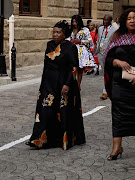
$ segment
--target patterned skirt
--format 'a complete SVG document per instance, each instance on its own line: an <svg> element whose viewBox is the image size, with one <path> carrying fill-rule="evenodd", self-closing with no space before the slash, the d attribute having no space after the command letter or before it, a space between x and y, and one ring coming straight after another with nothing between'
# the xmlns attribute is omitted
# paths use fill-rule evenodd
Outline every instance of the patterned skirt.
<svg viewBox="0 0 135 180"><path fill-rule="evenodd" d="M78 50L79 65L80 68L87 67L95 67L96 65L94 58L91 52L90 53L90 49L88 52L88 49L83 45L76 45Z"/></svg>

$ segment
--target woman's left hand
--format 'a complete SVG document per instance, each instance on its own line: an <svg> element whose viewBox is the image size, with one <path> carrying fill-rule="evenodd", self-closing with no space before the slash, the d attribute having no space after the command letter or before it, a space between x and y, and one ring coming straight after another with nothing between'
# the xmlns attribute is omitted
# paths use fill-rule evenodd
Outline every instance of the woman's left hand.
<svg viewBox="0 0 135 180"><path fill-rule="evenodd" d="M69 88L67 85L63 85L62 90L61 92L63 96L66 96L68 94Z"/></svg>
<svg viewBox="0 0 135 180"><path fill-rule="evenodd" d="M132 81L132 85L135 85L135 76L134 76Z"/></svg>

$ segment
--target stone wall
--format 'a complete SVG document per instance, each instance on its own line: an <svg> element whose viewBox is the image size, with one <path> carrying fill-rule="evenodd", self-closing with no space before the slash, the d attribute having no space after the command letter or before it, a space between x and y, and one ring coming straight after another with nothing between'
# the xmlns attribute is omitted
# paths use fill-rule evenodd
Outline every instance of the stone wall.
<svg viewBox="0 0 135 180"><path fill-rule="evenodd" d="M25 17L16 17L15 20L15 45L17 52L16 57L17 55L17 62L16 60L17 67L34 65L43 63L44 58L44 54L46 47L47 41L52 38L52 28L56 22L60 20L61 19L55 18L45 18L39 17L41 18L31 17L27 17L23 16ZM6 58L7 62L7 66L9 66L8 58L9 42L8 38L9 38L8 24L6 22L5 25L5 44L4 42Z"/></svg>
<svg viewBox="0 0 135 180"><path fill-rule="evenodd" d="M14 7L14 15L19 15L19 1L21 0L12 0Z"/></svg>
<svg viewBox="0 0 135 180"><path fill-rule="evenodd" d="M44 57L44 52L46 48L47 41L51 39L52 35L52 28L56 22L65 18L69 23L71 19L71 15L78 14L79 0L41 0L41 13L42 17L37 17L19 16L19 0L13 0L14 5L15 23L15 45L17 52L17 67L24 66L39 64L43 63ZM113 9L112 0L94 0L92 1L93 15L93 19L96 21L98 18L99 20L103 18L104 14L108 13L112 13ZM5 40L4 44L7 63L7 67L9 64L8 56L9 48L9 39L8 41L9 35L8 24L6 20L5 23ZM88 20L86 19L83 21L85 22Z"/></svg>
<svg viewBox="0 0 135 180"><path fill-rule="evenodd" d="M123 10L122 7L122 1L115 1L113 4L113 10L114 14L113 12L113 17L114 21L117 17L119 18Z"/></svg>
<svg viewBox="0 0 135 180"><path fill-rule="evenodd" d="M92 19L95 19L96 21L97 17L97 4L98 4L97 0L92 0L92 8L91 12L92 16Z"/></svg>
<svg viewBox="0 0 135 180"><path fill-rule="evenodd" d="M92 0L92 8L91 6L92 11L91 9L92 15L92 19L96 22L101 21L103 18L105 14L109 14L113 15L113 0Z"/></svg>
<svg viewBox="0 0 135 180"><path fill-rule="evenodd" d="M101 19L105 16L103 15L110 14L113 16L113 0L98 0L97 3L97 19Z"/></svg>
<svg viewBox="0 0 135 180"><path fill-rule="evenodd" d="M77 0L46 0L41 0L41 17L19 16L19 0L12 0L14 5L15 23L15 45L17 52L16 56L17 58L17 62L16 60L17 67L39 64L43 63L44 58L44 54L46 47L47 41L51 39L52 35L52 28L56 22L60 20L65 19L70 22L71 15L78 14L79 1ZM6 56L6 62L8 68L9 66L9 32L7 20L5 20L5 35L4 48Z"/></svg>
<svg viewBox="0 0 135 180"><path fill-rule="evenodd" d="M48 17L66 17L68 18L75 14L78 14L79 1L77 0L48 0Z"/></svg>

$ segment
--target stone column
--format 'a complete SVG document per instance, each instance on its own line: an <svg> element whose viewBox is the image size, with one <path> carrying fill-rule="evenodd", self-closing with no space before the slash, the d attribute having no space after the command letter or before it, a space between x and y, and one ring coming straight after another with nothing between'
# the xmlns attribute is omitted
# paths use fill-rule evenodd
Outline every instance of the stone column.
<svg viewBox="0 0 135 180"><path fill-rule="evenodd" d="M98 0L97 3L97 19L101 19L105 16L104 15L108 14L113 15L113 0Z"/></svg>
<svg viewBox="0 0 135 180"><path fill-rule="evenodd" d="M41 0L41 16L43 17L47 17L48 15L48 4L47 0Z"/></svg>
<svg viewBox="0 0 135 180"><path fill-rule="evenodd" d="M113 20L116 20L114 19L119 18L122 12L122 1L114 1L113 4Z"/></svg>
<svg viewBox="0 0 135 180"><path fill-rule="evenodd" d="M48 6L47 6L48 8L47 17L59 18L63 19L61 18L71 18L72 15L77 14L78 14L79 0L48 0Z"/></svg>
<svg viewBox="0 0 135 180"><path fill-rule="evenodd" d="M91 12L91 15L92 19L97 19L97 0L92 0L92 5L91 10L92 8Z"/></svg>
<svg viewBox="0 0 135 180"><path fill-rule="evenodd" d="M19 1L21 0L12 0L14 7L14 15L19 15Z"/></svg>

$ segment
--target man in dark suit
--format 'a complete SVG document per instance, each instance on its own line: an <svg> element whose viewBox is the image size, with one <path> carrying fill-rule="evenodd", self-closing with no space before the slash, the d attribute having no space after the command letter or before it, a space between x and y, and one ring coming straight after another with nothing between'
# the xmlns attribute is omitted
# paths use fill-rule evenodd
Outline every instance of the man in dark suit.
<svg viewBox="0 0 135 180"><path fill-rule="evenodd" d="M103 64L105 52L108 44L109 44L109 40L112 35L117 29L116 27L112 26L112 16L110 15L105 15L103 19L103 26L99 27L98 32L97 48L96 53L98 57L99 62L101 66L103 73L104 71L104 64ZM103 100L106 100L108 96L104 85L103 92L103 93L100 98Z"/></svg>

